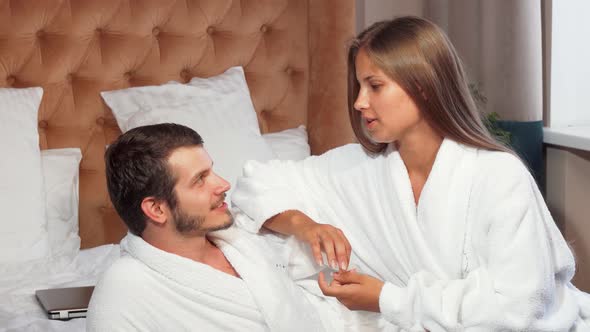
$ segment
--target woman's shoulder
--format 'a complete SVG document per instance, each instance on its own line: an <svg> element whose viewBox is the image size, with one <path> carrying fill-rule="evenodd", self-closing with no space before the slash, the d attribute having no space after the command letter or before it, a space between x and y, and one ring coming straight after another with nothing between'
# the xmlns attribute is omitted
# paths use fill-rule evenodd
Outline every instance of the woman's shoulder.
<svg viewBox="0 0 590 332"><path fill-rule="evenodd" d="M333 170L342 169L346 169L354 167L379 157L379 154L372 154L364 149L361 144L351 143L327 151L321 155L313 157L311 157L322 161L328 163Z"/></svg>
<svg viewBox="0 0 590 332"><path fill-rule="evenodd" d="M367 152L364 149L361 144L355 143L350 143L337 147L333 148L323 153L321 156L338 157L357 157L366 156Z"/></svg>
<svg viewBox="0 0 590 332"><path fill-rule="evenodd" d="M477 149L477 158L478 168L487 170L488 172L496 174L527 174L528 170L523 162L516 154L502 151L493 151L482 149Z"/></svg>
<svg viewBox="0 0 590 332"><path fill-rule="evenodd" d="M527 167L517 155L507 152L478 149L477 154L475 184L481 188L486 188L492 192L497 191L500 193L517 190L523 190L529 192L532 178Z"/></svg>

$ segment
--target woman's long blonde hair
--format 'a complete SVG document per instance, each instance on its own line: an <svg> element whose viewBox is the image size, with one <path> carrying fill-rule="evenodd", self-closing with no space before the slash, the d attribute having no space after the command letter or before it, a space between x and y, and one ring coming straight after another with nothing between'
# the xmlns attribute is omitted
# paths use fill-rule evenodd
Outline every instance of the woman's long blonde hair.
<svg viewBox="0 0 590 332"><path fill-rule="evenodd" d="M412 99L430 125L441 135L466 145L489 150L513 152L496 141L490 134L483 123L479 112L468 87L465 73L461 61L452 45L442 30L430 21L422 18L409 16L376 23L365 30L352 42L348 54L348 105L351 124L357 139L366 149L374 153L381 152L386 148L387 143L376 143L369 138L363 129L361 115L353 106L359 92L359 83L356 77L355 61L360 49L364 50L373 63L400 86Z"/></svg>

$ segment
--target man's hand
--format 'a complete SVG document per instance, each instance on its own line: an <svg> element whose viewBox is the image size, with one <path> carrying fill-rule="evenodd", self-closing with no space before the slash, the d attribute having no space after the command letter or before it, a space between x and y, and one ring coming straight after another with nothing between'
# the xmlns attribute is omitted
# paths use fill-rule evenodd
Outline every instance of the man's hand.
<svg viewBox="0 0 590 332"><path fill-rule="evenodd" d="M379 305L379 298L384 282L371 276L357 273L355 270L336 272L333 275L334 279L329 285L326 281L323 272L320 272L318 282L323 294L327 296L335 297L350 310L362 310L376 312L380 312Z"/></svg>
<svg viewBox="0 0 590 332"><path fill-rule="evenodd" d="M319 224L300 211L290 210L276 215L265 222L264 227L285 235L294 235L298 240L310 245L312 250L315 261L319 266L324 265L321 252L325 252L327 260L327 264L335 270L345 270L348 268L351 252L351 247L349 242L343 232L339 229L333 226L326 224Z"/></svg>

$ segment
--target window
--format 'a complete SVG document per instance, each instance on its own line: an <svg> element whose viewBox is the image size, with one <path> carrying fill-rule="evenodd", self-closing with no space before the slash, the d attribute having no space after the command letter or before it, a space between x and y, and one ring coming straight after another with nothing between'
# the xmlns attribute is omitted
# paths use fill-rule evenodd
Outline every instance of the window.
<svg viewBox="0 0 590 332"><path fill-rule="evenodd" d="M550 60L549 86L546 92L549 93L548 126L545 130L545 142L585 150L590 150L590 44L588 40L590 33L590 1L584 0L556 0L545 3L545 18L550 22L544 32L549 33L546 54Z"/></svg>

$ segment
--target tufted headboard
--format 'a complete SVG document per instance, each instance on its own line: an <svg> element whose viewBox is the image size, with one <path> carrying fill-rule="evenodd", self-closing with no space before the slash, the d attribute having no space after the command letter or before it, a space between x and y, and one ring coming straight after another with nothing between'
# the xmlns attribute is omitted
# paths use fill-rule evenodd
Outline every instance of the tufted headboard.
<svg viewBox="0 0 590 332"><path fill-rule="evenodd" d="M346 42L354 32L354 0L57 0L0 0L0 87L43 87L44 94L39 113L39 134L41 149L71 147L81 147L79 222L83 248L118 242L126 230L110 203L106 189L103 156L105 147L121 133L110 111L100 97L98 92L136 86L160 84L172 80L186 82L193 76L206 77L219 74L231 66L240 65L244 67L262 132L274 132L306 123L313 154L354 140L347 120L345 60Z"/></svg>

